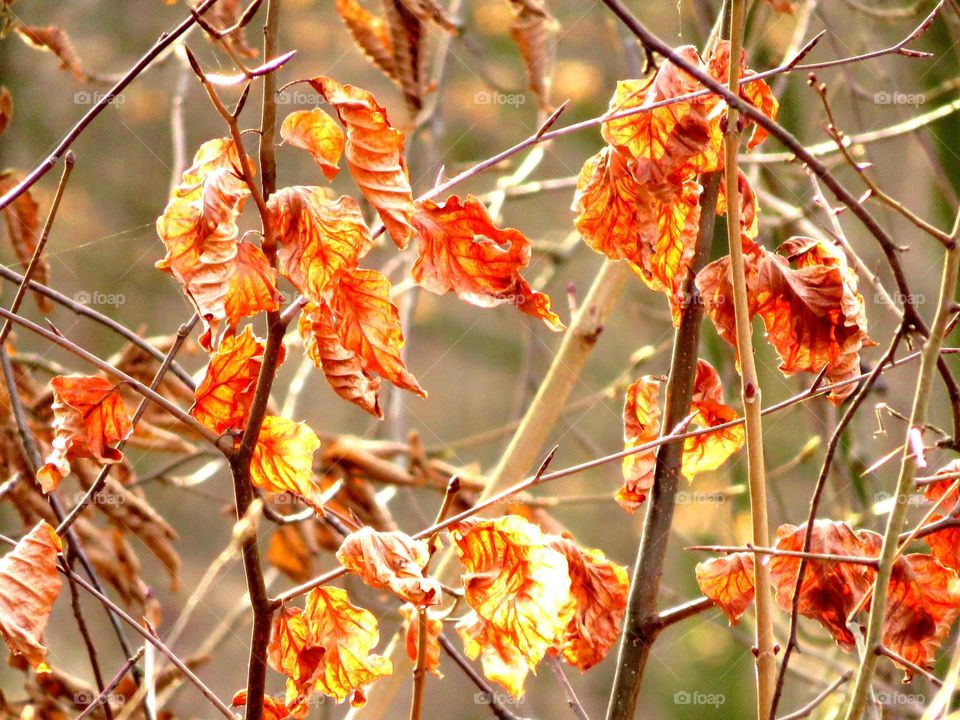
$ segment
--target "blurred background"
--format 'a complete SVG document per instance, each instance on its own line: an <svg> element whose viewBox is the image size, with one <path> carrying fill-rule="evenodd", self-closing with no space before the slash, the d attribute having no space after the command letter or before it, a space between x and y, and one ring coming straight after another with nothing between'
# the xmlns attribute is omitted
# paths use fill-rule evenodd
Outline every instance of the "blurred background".
<svg viewBox="0 0 960 720"><path fill-rule="evenodd" d="M192 312L175 281L152 266L165 252L153 226L181 166L171 133L171 114L181 107L187 161L202 142L227 132L190 70L175 53L150 67L72 146L78 160L50 240L51 285L146 336L170 336ZM339 433L401 442L414 430L429 453L480 473L496 464L562 338L509 306L486 310L414 290L402 294L408 366L430 394L428 401L398 392L386 396L387 420L379 424L335 396L318 372L303 372L295 351L281 370L274 399L328 440ZM960 16L952 3L912 47L934 53L930 59L890 56L818 72L845 133L869 133L918 119L920 128L864 145L861 158L881 187L934 224L947 228L957 205L960 158L958 115ZM21 0L8 9L25 24L65 28L92 82L80 83L50 55L30 48L11 32L0 44L0 81L15 99L13 121L0 142L0 166L24 173L40 161L113 79L186 15L183 3ZM429 125L407 137L408 161L415 194L530 136L542 120L507 28L512 14L507 0L469 0L462 5L463 36L451 41L438 83L438 109ZM622 388L638 376L668 371L673 330L664 298L631 277L549 442L559 444L554 469L622 449ZM731 629L720 611L710 610L667 630L657 642L643 683L640 718L739 718L753 715L752 618ZM542 160L502 203L501 224L518 228L534 241L535 256L524 276L551 297L565 323L604 261L574 234L571 178L603 144L597 127L561 138L543 148ZM749 66L759 71L780 64L804 26L803 39L828 31L807 61L827 60L890 46L908 34L933 7L933 2L799 1L792 14L778 14L764 2L753 2L748 31ZM172 591L161 563L133 537L145 579L162 605L161 636L176 620L183 602L230 539L232 486L223 467L196 475L201 459L177 471L193 483L145 483L145 496L178 532L182 590ZM629 77L639 54L601 3L553 0L548 4L561 25L551 98L569 102L558 127L603 113L618 79ZM749 530L743 453L716 472L700 476L680 499L661 600L663 608L699 596L692 568L704 556L682 549L696 543L742 544ZM329 1L284 0L280 48L298 53L279 73L280 83L323 74L373 90L397 127L412 129L401 92L361 56ZM879 530L897 463L869 467L897 447L903 421L867 405L847 433L822 505L824 514ZM773 525L803 523L826 441L841 411L818 399L767 418L765 426ZM643 511L630 517L612 501L621 470L613 463L537 489L538 494L559 499L552 513L579 541L630 567L639 539ZM248 629L241 618L224 630L244 593L243 568L233 558L205 597L175 649L189 656L215 631L224 637L199 673L220 697L228 698L243 684ZM771 250L792 234L823 233L830 223L802 166L774 157L744 166L761 192L761 241ZM851 663L813 622L802 620L801 642L813 651L795 656L782 710L791 710L810 700ZM904 248L903 261L924 317L932 317L943 256L938 245L896 214L876 204L871 209ZM702 45L720 2L626 2L658 34L671 43ZM824 116L803 72L770 80L781 101L781 120L804 144L824 143ZM444 680L428 679L426 717L486 718L492 716L455 664L443 659ZM90 666L63 598L48 632L51 665L88 679ZM117 335L58 306L48 318L61 332L103 358L125 349ZM376 487L400 529L413 532L434 514L441 495L422 490L412 494ZM524 717L568 717L568 711L550 670L544 667L513 710ZM602 717L616 661L614 653L587 674L567 673L591 717ZM757 344L765 405L802 391L811 377L783 378L771 347ZM862 353L868 370L888 342L897 318L861 277L874 347ZM872 400L908 414L916 365L885 373ZM706 322L700 354L721 371L729 402L735 405L738 385L732 353ZM348 578L351 596L380 617L383 647L399 623L396 603ZM890 706L891 716L916 716L918 696L933 697L922 678L902 690L893 665L882 663L882 686L904 698ZM279 149L279 185L323 183L320 173L305 152ZM839 215L849 241L888 288L893 286L874 242L850 214ZM13 338L18 351L37 354L51 367L87 372L75 359L18 330ZM519 168L529 150L456 188L486 197ZM186 40L207 68L231 72L230 60L196 30ZM212 717L212 712L188 685L169 706L180 717ZM405 267L392 246L379 246L364 262L401 280ZM316 105L316 96L303 84L284 91L279 115ZM23 697L23 673L3 667L0 688L11 701ZM171 456L129 453L140 476L171 462ZM938 385L931 423L950 428L950 403ZM826 160L856 195L866 188L833 153ZM34 187L43 214L55 189L57 169ZM15 512L0 505L0 528L13 535L21 531ZM259 124L259 88L241 118L244 128ZM106 639L100 656L108 673L124 659ZM98 637L108 637L102 611L83 599ZM198 372L205 356L195 346L180 356L184 367ZM310 717L343 717L347 707L319 703ZM391 717L407 717L409 686L397 696ZM251 46L261 45L262 10L247 31ZM336 191L358 196L347 172L333 182ZM927 458L934 469L953 458L934 450ZM8 243L0 252L4 264L17 264ZM784 151L771 139L753 153ZM816 717L833 717L835 703L828 700ZM8 306L16 286L6 283L1 301ZM248 206L241 230L257 227ZM787 614L779 614L778 637L785 638ZM332 568L336 559L325 553L317 567ZM270 672L271 690L280 691L282 678ZM725 253L720 222L715 254ZM273 590L292 584L280 575ZM545 189L526 184L550 180Z"/></svg>

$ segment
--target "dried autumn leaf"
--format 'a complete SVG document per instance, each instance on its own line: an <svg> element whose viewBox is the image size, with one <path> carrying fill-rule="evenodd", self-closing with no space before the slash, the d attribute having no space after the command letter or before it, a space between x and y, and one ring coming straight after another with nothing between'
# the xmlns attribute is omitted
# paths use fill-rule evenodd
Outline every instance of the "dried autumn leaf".
<svg viewBox="0 0 960 720"><path fill-rule="evenodd" d="M439 205L430 200L419 203L413 222L419 234L419 256L411 271L414 280L427 290L441 295L453 291L462 300L481 307L492 307L505 303L513 303L521 312L540 319L552 330L561 331L564 326L550 308L550 300L547 295L534 291L520 273L529 263L531 256L530 242L520 231L510 228L500 229L495 226L482 202L470 195L463 202L454 194Z"/></svg>
<svg viewBox="0 0 960 720"><path fill-rule="evenodd" d="M437 581L422 574L431 556L425 541L413 539L402 532L379 532L370 527L364 527L347 536L335 555L344 567L358 575L364 583L375 588L387 588L404 601L420 606L440 604L442 591Z"/></svg>
<svg viewBox="0 0 960 720"><path fill-rule="evenodd" d="M466 602L490 625L490 631L502 635L501 643L514 646L531 669L535 669L547 650L563 639L567 627L576 610L570 594L571 581L565 555L548 546L540 528L517 516L510 515L491 520L467 520L450 529L459 557L466 570L463 576Z"/></svg>
<svg viewBox="0 0 960 720"><path fill-rule="evenodd" d="M224 301L224 308L227 324L234 328L243 318L252 317L262 312L272 312L278 310L280 305L280 296L277 286L277 271L273 268L260 248L248 242L239 242L232 274Z"/></svg>
<svg viewBox="0 0 960 720"><path fill-rule="evenodd" d="M53 393L53 425L55 434L52 444L52 451L36 474L44 492L48 493L57 488L62 479L71 472L70 459L89 457L107 465L122 460L122 454L111 446L123 439L133 430L130 419L117 387L103 378L96 376L55 376L50 382Z"/></svg>
<svg viewBox="0 0 960 720"><path fill-rule="evenodd" d="M368 59L389 77L396 79L396 72L393 56L392 41L389 28L385 19L368 11L356 0L336 0L335 7L354 41Z"/></svg>
<svg viewBox="0 0 960 720"><path fill-rule="evenodd" d="M603 659L617 640L626 608L629 589L628 575L625 567L606 558L601 551L594 549L580 549L571 539L555 536L549 540L550 546L564 554L567 560L571 582L571 594L576 604L575 613L564 633L562 642L558 644L565 661L585 672Z"/></svg>
<svg viewBox="0 0 960 720"><path fill-rule="evenodd" d="M645 203L648 193L642 190L630 171L627 159L609 146L587 160L580 172L572 208L576 213L575 226L589 247L613 259L627 259L639 256L637 248L640 231L639 207Z"/></svg>
<svg viewBox="0 0 960 720"><path fill-rule="evenodd" d="M426 643L424 661L424 669L435 674L439 678L444 677L440 671L440 645L438 639L443 630L443 622L438 617L434 617L434 610L428 610L426 617ZM419 612L417 606L407 603L400 607L400 612L404 620L404 630L405 646L408 656L412 661L416 662L418 657L420 626Z"/></svg>
<svg viewBox="0 0 960 720"><path fill-rule="evenodd" d="M10 204L3 208L3 214L10 242L19 261L26 267L34 254L41 230L40 226L39 207L28 189L21 194ZM40 258L30 278L44 285L49 285L50 267L44 254ZM0 194L5 194L18 185L14 175L0 172ZM38 309L44 313L49 313L54 308L50 300L38 292L34 296Z"/></svg>
<svg viewBox="0 0 960 720"><path fill-rule="evenodd" d="M626 390L623 414L625 450L657 440L660 432L660 411L658 403L660 381L648 376L644 376L630 385ZM627 455L622 462L624 485L616 492L616 499L620 506L631 513L640 507L653 485L656 460L656 449Z"/></svg>
<svg viewBox="0 0 960 720"><path fill-rule="evenodd" d="M792 238L784 243L779 250L785 257L767 253L760 259L757 282L756 311L764 321L768 339L781 358L780 370L787 375L800 371L816 374L827 366L826 380L833 383L857 377L860 370L860 349L873 344L868 337L863 298L857 290L857 276L838 248L825 242L803 238ZM857 388L854 382L830 393L827 398L838 405Z"/></svg>
<svg viewBox="0 0 960 720"><path fill-rule="evenodd" d="M0 86L0 136L4 133L8 126L13 115L13 98L6 86Z"/></svg>
<svg viewBox="0 0 960 720"><path fill-rule="evenodd" d="M944 566L933 556L921 554L909 554L899 557L893 566L886 605L882 638L883 645L921 668L932 668L937 651L960 613L960 591L956 572ZM911 679L914 670L904 665L905 674L904 683Z"/></svg>
<svg viewBox="0 0 960 720"><path fill-rule="evenodd" d="M525 681L531 669L526 659L506 635L481 617L475 611L470 611L456 624L456 629L464 643L464 654L473 661L479 657L485 677L500 684L515 698L523 697Z"/></svg>
<svg viewBox="0 0 960 720"><path fill-rule="evenodd" d="M263 698L263 712L262 716L264 720L286 720L289 718L307 718L308 707L304 704L299 705L294 713L286 705L283 699L266 694ZM243 707L247 705L248 695L246 689L236 692L232 700L231 705L237 707Z"/></svg>
<svg viewBox="0 0 960 720"><path fill-rule="evenodd" d="M718 104L705 98L675 102L624 117L605 121L601 129L603 137L610 145L633 161L632 170L638 182L646 186L673 185L688 171L706 172L718 169L720 162L720 136L716 129L717 117L710 117ZM608 110L608 115L644 107L703 89L697 80L670 62L665 62L650 80L620 80ZM707 70L695 48L688 45L674 49L677 54L701 69Z"/></svg>
<svg viewBox="0 0 960 720"><path fill-rule="evenodd" d="M394 76L403 90L405 102L412 115L422 109L428 77L428 28L431 23L438 24L452 34L457 28L436 0L384 0L383 5L390 38Z"/></svg>
<svg viewBox="0 0 960 720"><path fill-rule="evenodd" d="M737 343L733 293L730 270L730 256L726 255L710 263L699 272L695 280L705 311L720 336L735 348ZM767 252L758 245L744 242L743 247L745 258L745 277L747 289L748 308L751 318L755 315L757 302L758 265Z"/></svg>
<svg viewBox="0 0 960 720"><path fill-rule="evenodd" d="M250 192L242 178L239 153L231 140L224 138L207 141L198 149L191 167L183 173L180 184L174 189L164 212L157 221L157 231L167 250L166 256L156 263L156 267L170 274L180 282L189 300L194 304L206 327L200 342L206 350L212 350L219 336L221 324L227 320L226 302L237 267L238 243L237 218Z"/></svg>
<svg viewBox="0 0 960 720"><path fill-rule="evenodd" d="M535 94L542 109L547 112L551 111L550 94L551 75L556 58L556 38L560 28L559 24L549 11L545 0L509 0L513 15L510 25L510 34L520 51L530 90Z"/></svg>
<svg viewBox="0 0 960 720"><path fill-rule="evenodd" d="M779 106L778 102L774 96L771 89L763 79L761 79L739 85L739 96L754 106L772 120L776 120ZM708 70L710 75L719 82L726 84L729 75L730 45L729 40L720 40L716 44L708 61ZM755 125L747 147L751 149L760 144L767 136L767 131L758 125ZM741 48L740 55L740 78L746 78L757 73L746 67L746 52ZM723 107L723 101L716 101ZM713 130L719 133L719 126Z"/></svg>
<svg viewBox="0 0 960 720"><path fill-rule="evenodd" d="M220 433L244 429L253 398L257 380L262 364L265 343L254 336L251 327L247 326L240 335L225 338L211 357L202 380L196 391L196 400L190 411L192 416L215 432Z"/></svg>
<svg viewBox="0 0 960 720"><path fill-rule="evenodd" d="M390 282L385 276L374 270L358 269L344 272L341 276L331 302L331 309L337 319L339 336L342 346L359 357L365 371L379 375L399 387L424 397L426 393L406 367L401 355L401 349L405 343L400 322L399 309L390 301Z"/></svg>
<svg viewBox="0 0 960 720"><path fill-rule="evenodd" d="M345 590L333 587L320 587L312 590L307 596L304 610L285 607L280 610L274 622L272 637L268 649L268 661L273 668L287 676L286 706L295 706L315 692L334 697L340 701L377 679L392 674L392 664L388 659L370 653L379 640L378 620L370 611L351 605Z"/></svg>
<svg viewBox="0 0 960 720"><path fill-rule="evenodd" d="M338 124L320 108L309 110L303 110L290 113L283 121L280 132L282 138L293 146L307 150L312 156L328 180L333 180L339 171L338 163L343 152L345 144L345 136Z"/></svg>
<svg viewBox="0 0 960 720"><path fill-rule="evenodd" d="M706 434L688 438L684 442L684 448L681 472L688 480L692 480L698 473L717 469L734 453L742 447L745 438L743 425L739 425ZM738 418L737 411L724 403L723 390L719 375L714 367L702 359L698 359L691 410L696 413L692 422L703 427L717 426Z"/></svg>
<svg viewBox="0 0 960 720"><path fill-rule="evenodd" d="M931 555L938 560L941 564L955 572L960 572L960 527L946 527L935 532L924 535L923 539L931 550ZM931 524L944 519L944 516L934 514L930 519Z"/></svg>
<svg viewBox="0 0 960 720"><path fill-rule="evenodd" d="M697 582L701 591L725 613L731 626L738 624L740 617L752 601L755 593L754 578L754 561L752 553L739 552L724 556L714 558L698 563L695 569Z"/></svg>
<svg viewBox="0 0 960 720"><path fill-rule="evenodd" d="M401 132L389 124L386 111L368 91L349 85L342 85L331 78L318 75L309 82L336 110L346 133L345 155L349 170L360 190L378 212L387 230L398 247L402 249L406 247L413 233L411 222L414 211L412 193L403 153L404 140Z"/></svg>
<svg viewBox="0 0 960 720"><path fill-rule="evenodd" d="M61 581L57 571L57 556L62 548L60 539L49 524L40 520L30 532L19 540L14 548L0 559L0 633L13 653L23 656L37 672L49 672L49 667L45 664L46 648L43 642L43 636L52 608L61 588Z"/></svg>
<svg viewBox="0 0 960 720"><path fill-rule="evenodd" d="M55 26L31 26L21 25L16 28L16 32L27 45L38 50L50 52L60 60L61 68L68 71L79 81L86 82L89 78L71 41L65 31Z"/></svg>
<svg viewBox="0 0 960 720"><path fill-rule="evenodd" d="M847 625L847 618L874 582L876 575L875 569L865 564L809 559L807 564L803 582L800 588L799 613L819 621L831 634L845 652L853 652L856 640ZM879 557L882 538L876 533L865 530L854 531L847 523L823 519L815 521L810 549L812 553L863 557L869 559ZM778 606L787 612L791 610L800 559L792 556L773 556L769 562L771 581L776 590L776 598ZM803 551L805 528L786 524L778 527L776 548L782 550Z"/></svg>
<svg viewBox="0 0 960 720"><path fill-rule="evenodd" d="M304 344L305 351L317 367L322 370L329 385L340 397L355 404L381 420L383 415L378 398L380 379L366 371L362 360L357 354L342 345L337 324L333 315L326 303L308 303L301 312L298 323L298 329Z"/></svg>
<svg viewBox="0 0 960 720"><path fill-rule="evenodd" d="M300 497L318 512L322 512L320 487L314 482L312 465L313 455L320 445L320 440L309 426L282 417L269 415L264 418L250 465L250 478L253 485L263 490L274 493L290 492Z"/></svg>
<svg viewBox="0 0 960 720"><path fill-rule="evenodd" d="M268 204L275 233L280 246L278 254L280 270L300 292L312 300L321 300L340 273L356 268L359 259L370 250L372 240L358 204L350 197L344 195L332 201L326 188L307 186L295 186L281 189L270 197Z"/></svg>

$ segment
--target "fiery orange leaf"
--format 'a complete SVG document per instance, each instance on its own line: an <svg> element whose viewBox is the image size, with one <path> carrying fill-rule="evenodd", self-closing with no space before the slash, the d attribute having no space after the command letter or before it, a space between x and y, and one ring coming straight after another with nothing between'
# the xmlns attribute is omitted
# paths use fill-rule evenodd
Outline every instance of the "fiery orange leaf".
<svg viewBox="0 0 960 720"><path fill-rule="evenodd" d="M463 640L466 656L472 660L480 658L483 671L487 678L500 684L515 698L523 697L525 681L530 669L528 661L507 636L475 612L470 611L456 624L456 630Z"/></svg>
<svg viewBox="0 0 960 720"><path fill-rule="evenodd" d="M691 481L698 473L717 469L734 453L742 447L745 438L743 426L739 425L722 430L689 438L684 441L684 450L682 462L682 474ZM734 409L724 403L723 390L719 375L713 366L702 359L698 359L691 409L696 414L692 422L703 427L710 427L723 424L737 418L738 414Z"/></svg>
<svg viewBox="0 0 960 720"><path fill-rule="evenodd" d="M318 497L322 494L319 487L314 481L312 460L314 453L320 446L320 440L308 425L281 417L268 415L264 419L250 465L250 477L253 485L269 492L276 493L290 492L301 497L319 512L323 511Z"/></svg>
<svg viewBox="0 0 960 720"><path fill-rule="evenodd" d="M339 171L338 163L343 152L346 140L343 132L337 123L325 112L318 107L311 110L296 111L286 116L280 130L281 137L293 146L307 150L312 156L328 180L333 180Z"/></svg>
<svg viewBox="0 0 960 720"><path fill-rule="evenodd" d="M658 401L660 382L650 376L644 376L630 385L626 391L623 413L625 449L633 448L656 440L660 432L660 412ZM617 492L616 501L625 509L632 513L642 504L653 485L656 460L656 449L632 454L624 458L622 464L624 484Z"/></svg>
<svg viewBox="0 0 960 720"><path fill-rule="evenodd" d="M755 593L754 578L754 563L753 554L746 552L738 552L726 556L714 558L698 563L695 569L697 582L700 590L718 606L727 615L730 625L737 625L740 617L752 601Z"/></svg>

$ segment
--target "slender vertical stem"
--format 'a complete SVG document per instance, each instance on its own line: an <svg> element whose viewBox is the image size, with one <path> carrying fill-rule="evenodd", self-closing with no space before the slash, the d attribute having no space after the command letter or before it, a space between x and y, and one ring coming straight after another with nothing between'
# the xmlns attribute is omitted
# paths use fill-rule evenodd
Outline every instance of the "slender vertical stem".
<svg viewBox="0 0 960 720"><path fill-rule="evenodd" d="M889 583L899 544L899 536L905 522L908 504L905 499L914 491L917 461L909 442L905 442L896 489L897 502L893 506L886 525L865 640L865 649L846 716L846 720L860 720L866 710L871 683L880 656L876 651L880 644ZM951 246L946 253L936 317L923 347L920 370L907 433L924 425L940 352L954 309L960 262L960 245L956 243L957 232L955 227Z"/></svg>
<svg viewBox="0 0 960 720"><path fill-rule="evenodd" d="M630 720L635 714L637 699L650 650L661 629L657 602L680 481L680 471L684 442L680 440L663 445L657 453L654 485L637 555L614 682L607 710L607 720ZM703 308L694 280L696 274L709 260L716 215L716 205L721 175L714 173L702 178L703 190L700 198L701 214L695 253L685 289L689 301L683 309L675 337L662 423L663 433L668 435L689 414L695 379Z"/></svg>
<svg viewBox="0 0 960 720"><path fill-rule="evenodd" d="M740 225L740 201L738 185L738 154L741 142L740 114L735 107L728 106L726 131L724 137L725 167L725 186L727 202L727 228L737 336L737 348L741 369L741 394L744 407L753 544L769 547L769 536L761 412L761 394L753 354L752 335ZM773 599L769 581L769 569L766 563L754 562L754 577L756 612L755 652L757 675L757 718L766 720L769 715L776 684L776 662L773 633ZM730 20L730 53L728 91L738 93L745 18L745 0L732 0Z"/></svg>

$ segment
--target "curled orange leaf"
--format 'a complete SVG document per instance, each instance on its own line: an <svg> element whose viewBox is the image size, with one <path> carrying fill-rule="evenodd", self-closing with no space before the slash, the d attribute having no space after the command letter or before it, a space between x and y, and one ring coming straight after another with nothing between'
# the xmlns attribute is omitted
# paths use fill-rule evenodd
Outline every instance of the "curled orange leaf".
<svg viewBox="0 0 960 720"><path fill-rule="evenodd" d="M122 459L122 454L111 446L123 439L133 430L130 419L117 387L103 378L96 376L55 376L50 382L53 393L53 424L55 435L52 444L52 451L36 474L44 492L51 493L71 470L69 460L82 457L92 458L104 464L116 463Z"/></svg>
<svg viewBox="0 0 960 720"><path fill-rule="evenodd" d="M521 312L543 320L551 330L561 330L564 326L551 310L549 297L533 290L520 273L529 263L531 256L530 242L519 230L496 228L481 200L469 195L463 202L455 194L440 205L429 200L418 203L414 224L419 234L419 256L412 270L413 279L427 290L441 295L453 291L462 300L481 307L492 307L506 303L513 303Z"/></svg>
<svg viewBox="0 0 960 720"><path fill-rule="evenodd" d="M658 401L660 382L651 376L644 376L630 385L626 390L623 414L625 450L654 441L659 437L660 427L660 412ZM632 513L642 504L653 485L656 462L656 449L627 455L622 462L624 485L616 492L616 501L625 509Z"/></svg>
<svg viewBox="0 0 960 720"><path fill-rule="evenodd" d="M688 438L684 441L684 448L681 472L688 480L692 480L698 473L717 469L734 453L742 447L745 438L743 425L738 425L710 433ZM723 390L719 375L714 367L702 359L698 359L691 409L695 414L693 423L705 427L717 426L738 418L737 411L724 403Z"/></svg>
<svg viewBox="0 0 960 720"><path fill-rule="evenodd" d="M425 628L427 634L424 661L424 669L429 672L433 672L437 677L443 677L440 671L440 645L438 639L443 630L443 623L441 619L434 616L435 610L427 610ZM405 646L408 656L412 661L417 662L418 656L421 628L420 617L417 606L407 603L400 607L400 612L404 620L404 634Z"/></svg>
<svg viewBox="0 0 960 720"><path fill-rule="evenodd" d="M606 558L601 551L594 549L581 549L570 539L563 537L554 537L549 540L550 546L563 553L567 560L571 582L571 594L576 604L576 610L565 630L562 641L558 645L565 660L582 671L588 670L603 659L617 640L626 608L629 589L629 581L626 568Z"/></svg>
<svg viewBox="0 0 960 720"><path fill-rule="evenodd" d="M827 367L826 380L832 383L854 378L860 373L860 349L873 344L868 337L863 298L857 290L857 277L838 248L823 241L792 237L779 248L783 256L765 253L760 261L757 282L756 311L764 321L768 339L781 358L780 368L786 375L801 371L815 374ZM827 397L835 404L839 404L857 388L854 382L831 392Z"/></svg>
<svg viewBox="0 0 960 720"><path fill-rule="evenodd" d="M738 624L740 617L752 601L755 593L754 578L754 560L751 552L739 552L724 556L714 558L698 563L695 569L697 582L701 591L725 613L731 626Z"/></svg>
<svg viewBox="0 0 960 720"><path fill-rule="evenodd" d="M242 178L241 160L233 141L224 138L208 141L198 149L192 166L183 173L180 184L174 189L163 213L157 221L157 231L167 250L166 256L156 263L156 267L172 275L182 286L188 298L196 308L205 325L205 331L201 338L202 347L210 350L216 345L221 325L227 319L226 300L236 268L238 230L236 220L250 192Z"/></svg>
<svg viewBox="0 0 960 720"><path fill-rule="evenodd" d="M22 655L37 672L47 672L50 668L45 664L46 648L42 639L52 608L61 588L61 581L57 569L57 557L63 546L53 527L41 520L31 531L20 539L12 550L0 559L0 633L13 654Z"/></svg>
<svg viewBox="0 0 960 720"><path fill-rule="evenodd" d="M281 417L268 415L264 419L250 465L250 478L254 486L272 493L292 493L302 498L316 510L322 512L320 501L321 492L319 486L314 482L312 461L314 453L320 447L320 440L308 425Z"/></svg>
<svg viewBox="0 0 960 720"><path fill-rule="evenodd" d="M339 173L338 163L343 152L345 144L345 136L338 124L325 112L318 107L311 110L296 111L286 116L280 130L281 137L293 146L307 150L311 155L329 181Z"/></svg>
<svg viewBox="0 0 960 720"><path fill-rule="evenodd" d="M235 327L244 317L251 317L263 312L270 312L278 310L280 305L280 295L277 289L277 271L270 266L266 257L260 248L248 242L239 242L237 249L233 274L229 281L226 295L224 299L224 309L228 326Z"/></svg>
<svg viewBox="0 0 960 720"><path fill-rule="evenodd" d="M397 73L393 56L393 47L389 28L385 19L368 11L356 0L336 0L335 5L336 10L356 44L370 61L390 78L396 79Z"/></svg>
<svg viewBox="0 0 960 720"><path fill-rule="evenodd" d="M358 260L369 251L372 241L360 208L352 198L344 196L332 201L329 191L324 188L309 186L295 186L281 189L270 197L268 202L275 233L280 246L278 254L280 270L300 292L312 300L320 300L330 288L338 274L357 267Z"/></svg>
<svg viewBox="0 0 960 720"><path fill-rule="evenodd" d="M389 234L400 249L406 248L413 233L411 222L414 210L412 193L403 153L404 140L401 132L389 124L386 111L376 100L372 94L362 88L341 84L329 77L317 76L309 82L337 112L346 133L345 155L349 170L360 190L378 212Z"/></svg>
<svg viewBox="0 0 960 720"><path fill-rule="evenodd" d="M286 607L277 614L268 651L268 661L273 668L287 676L286 706L295 707L317 692L342 701L378 678L392 674L392 664L388 659L371 653L379 640L378 622L373 613L352 604L345 590L326 586L313 589L307 596L304 610Z"/></svg>
<svg viewBox="0 0 960 720"><path fill-rule="evenodd" d="M379 532L367 526L347 535L336 554L338 559L344 567L358 575L366 584L376 588L387 588L404 601L420 606L440 604L441 590L437 581L422 574L431 556L425 541L413 539L399 531Z"/></svg>
<svg viewBox="0 0 960 720"><path fill-rule="evenodd" d="M400 322L399 309L390 301L390 282L385 276L374 270L357 269L345 272L341 276L330 305L337 320L341 344L360 358L365 371L375 373L397 386L424 397L426 393L406 367L401 355L401 349L405 343Z"/></svg>
<svg viewBox="0 0 960 720"><path fill-rule="evenodd" d="M466 570L463 576L466 601L489 626L488 633L501 634L500 643L514 646L530 668L534 670L546 651L561 640L576 609L570 594L571 581L565 556L548 545L538 527L518 516L510 515L491 520L467 520L450 529L459 557Z"/></svg>
<svg viewBox="0 0 960 720"><path fill-rule="evenodd" d="M308 355L317 367L321 369L329 385L340 397L353 403L378 418L383 418L378 396L380 385L379 378L365 370L363 361L355 352L344 347L341 342L337 323L327 303L308 303L301 313L298 323L298 329Z"/></svg>

